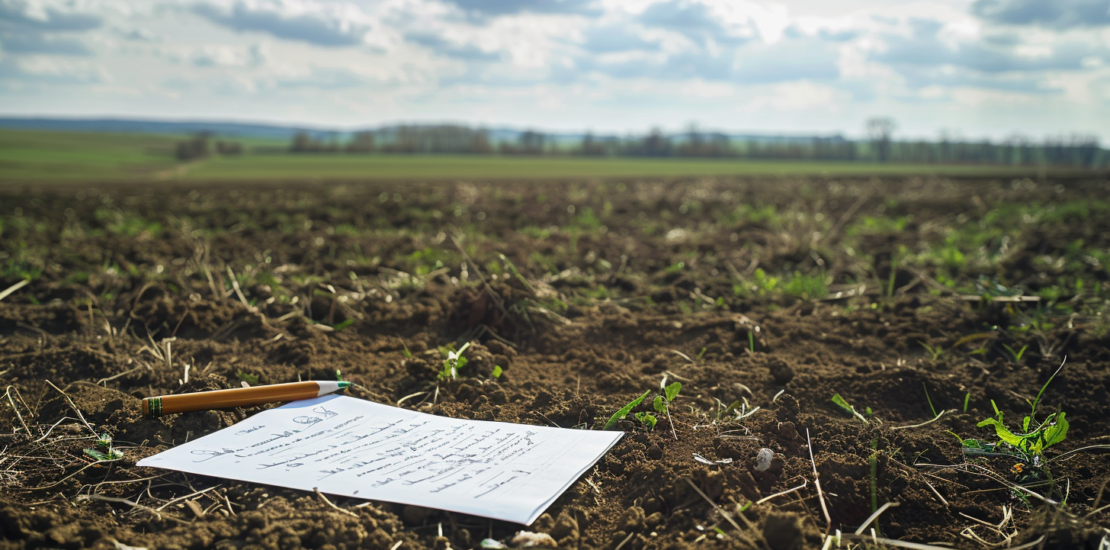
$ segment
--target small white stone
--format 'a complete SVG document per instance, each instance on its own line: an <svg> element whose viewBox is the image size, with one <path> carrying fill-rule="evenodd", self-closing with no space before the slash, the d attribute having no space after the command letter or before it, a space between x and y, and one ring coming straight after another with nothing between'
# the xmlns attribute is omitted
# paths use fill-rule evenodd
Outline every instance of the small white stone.
<svg viewBox="0 0 1110 550"><path fill-rule="evenodd" d="M769 448L760 449L755 458L755 470L761 472L768 470L770 467L775 453Z"/></svg>

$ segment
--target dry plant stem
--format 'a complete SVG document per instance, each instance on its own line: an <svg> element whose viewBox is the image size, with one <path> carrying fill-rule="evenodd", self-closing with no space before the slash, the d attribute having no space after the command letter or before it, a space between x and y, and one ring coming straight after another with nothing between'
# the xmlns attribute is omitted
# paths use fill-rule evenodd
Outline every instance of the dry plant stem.
<svg viewBox="0 0 1110 550"><path fill-rule="evenodd" d="M396 550L401 547L404 541L402 539L401 541L397 541L390 549L391 550Z"/></svg>
<svg viewBox="0 0 1110 550"><path fill-rule="evenodd" d="M932 484L925 480L923 475L922 479L934 494L946 507L950 507L950 503L942 496Z"/></svg>
<svg viewBox="0 0 1110 550"><path fill-rule="evenodd" d="M800 490L808 486L808 480L804 479L804 483L798 486L784 491L767 496L759 500L754 502L755 505L760 505L768 501L781 496L787 495Z"/></svg>
<svg viewBox="0 0 1110 550"><path fill-rule="evenodd" d="M876 542L884 545L915 550L952 550L952 548L947 546L940 546L920 543L908 542L878 537L874 537L870 535L844 534L840 538L845 539ZM1024 545L1020 547L1015 547L1009 550L1019 550L1030 547ZM1041 539L1039 539L1032 544L1039 543Z"/></svg>
<svg viewBox="0 0 1110 550"><path fill-rule="evenodd" d="M814 458L810 436L809 429L806 429L807 439L807 448L809 452L815 478L815 484L823 513L827 523L825 534L827 537L832 524L830 515L821 489L819 477Z"/></svg>
<svg viewBox="0 0 1110 550"><path fill-rule="evenodd" d="M91 500L108 502L128 505L136 509L143 510L153 514L161 520L164 516L158 511L152 508L139 504L127 499L121 498L109 497L98 495L81 495L76 498L78 502L86 500ZM172 516L166 515L166 518L182 523L190 523Z"/></svg>
<svg viewBox="0 0 1110 550"><path fill-rule="evenodd" d="M932 419L922 423L912 425L902 426L896 426L891 428L892 430L896 430L916 428L922 427L932 423L938 420L946 414L955 410L942 410L937 416Z"/></svg>
<svg viewBox="0 0 1110 550"><path fill-rule="evenodd" d="M253 309L253 308L245 297L241 290L237 280L229 264L226 268L235 293L238 297L241 302L249 309Z"/></svg>
<svg viewBox="0 0 1110 550"><path fill-rule="evenodd" d="M633 533L630 533L616 546L614 550L619 550L627 543L628 543L635 534L635 532L631 532Z"/></svg>
<svg viewBox="0 0 1110 550"><path fill-rule="evenodd" d="M1096 497L1095 501L1092 505L1092 508L1097 508L1101 500L1104 491L1108 483L1110 483L1110 478L1107 478L1101 485Z"/></svg>
<svg viewBox="0 0 1110 550"><path fill-rule="evenodd" d="M25 279L12 285L0 293L0 300L2 300L16 291L30 283L30 280Z"/></svg>
<svg viewBox="0 0 1110 550"><path fill-rule="evenodd" d="M880 507L859 526L855 532L856 536L863 534L867 527L874 521L884 512L891 507L899 506L900 503L891 501L886 503Z"/></svg>
<svg viewBox="0 0 1110 550"><path fill-rule="evenodd" d="M708 497L701 489L696 486L691 479L687 477L684 479L694 490L726 519L738 532L742 531L741 527L734 521L730 515Z"/></svg>
<svg viewBox="0 0 1110 550"><path fill-rule="evenodd" d="M114 460L109 460L93 462L87 464L76 471L53 483L48 485L26 489L18 489L27 492L42 490L51 488L56 486L73 477L87 469L93 466L109 464L120 461L122 459L112 459Z"/></svg>
<svg viewBox="0 0 1110 550"><path fill-rule="evenodd" d="M313 489L317 496L325 503L330 507L342 513L356 518L359 517L356 513L350 511L339 507L326 498L326 496L318 490L315 486Z"/></svg>
<svg viewBox="0 0 1110 550"><path fill-rule="evenodd" d="M76 414L78 418L90 431L95 437L99 437L94 428L89 424L70 397L62 390L60 389L50 381L46 380L47 383L62 395L70 407Z"/></svg>
<svg viewBox="0 0 1110 550"><path fill-rule="evenodd" d="M11 391L14 386L8 386L6 390L5 395L9 401L16 415L23 427L28 436L31 436L31 432L29 429L17 407L11 395ZM16 391L18 392L18 388Z"/></svg>

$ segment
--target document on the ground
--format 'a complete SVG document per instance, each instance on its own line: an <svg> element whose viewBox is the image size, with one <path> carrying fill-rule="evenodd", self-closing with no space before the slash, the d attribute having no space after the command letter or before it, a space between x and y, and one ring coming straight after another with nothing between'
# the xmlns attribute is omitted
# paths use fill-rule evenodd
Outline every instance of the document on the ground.
<svg viewBox="0 0 1110 550"><path fill-rule="evenodd" d="M342 496L414 505L527 524L532 523L551 503L605 454L623 434L619 432L592 431L440 417L345 396L332 395L293 403L256 414L245 421L139 461L138 465L179 471Z"/></svg>

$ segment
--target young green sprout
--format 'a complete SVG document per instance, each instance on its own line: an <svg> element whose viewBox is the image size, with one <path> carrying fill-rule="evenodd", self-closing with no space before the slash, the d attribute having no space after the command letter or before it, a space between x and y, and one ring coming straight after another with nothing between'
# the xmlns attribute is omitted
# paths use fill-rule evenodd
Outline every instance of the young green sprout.
<svg viewBox="0 0 1110 550"><path fill-rule="evenodd" d="M1041 472L1047 473L1047 465L1043 457L1044 450L1065 440L1069 426L1065 413L1061 411L1050 414L1042 422L1038 422L1035 417L1037 406L1044 391L1063 367L1063 363L1042 387L1031 404L1030 414L1024 417L1021 424L1021 433L1015 433L1005 426L1003 414L991 399L991 403L996 417L985 419L978 423L978 427L993 426L1000 443L989 446L996 454L1007 447L1013 450L1007 453L1020 459L1029 466L1036 468ZM961 440L966 454L969 450L968 440ZM976 454L977 448L971 448L972 454Z"/></svg>
<svg viewBox="0 0 1110 550"><path fill-rule="evenodd" d="M1009 346L1003 343L1002 345L1009 353L1013 359L1015 363L1020 364L1023 356L1029 345L1022 346L1019 350L1015 350Z"/></svg>
<svg viewBox="0 0 1110 550"><path fill-rule="evenodd" d="M833 394L835 395L831 398L832 402L846 412L854 416L866 425L870 422L861 414L850 404L842 397L838 394Z"/></svg>
<svg viewBox="0 0 1110 550"><path fill-rule="evenodd" d="M112 437L107 433L103 433L95 442L95 448L89 448L84 450L84 454L93 458L98 462L103 461L117 460L123 457L124 453L112 446Z"/></svg>
<svg viewBox="0 0 1110 550"><path fill-rule="evenodd" d="M924 347L931 357L932 361L937 361L941 357L944 352L943 348L939 346L934 347L929 345L924 342L918 342Z"/></svg>
<svg viewBox="0 0 1110 550"><path fill-rule="evenodd" d="M609 429L619 421L624 418L637 406L641 404L652 391L648 390L638 397L624 406L611 416L604 426L605 431Z"/></svg>
<svg viewBox="0 0 1110 550"><path fill-rule="evenodd" d="M665 414L671 427L673 436L677 440L677 434L675 430L673 422L669 414L669 405L678 395L683 385L678 381L666 386L666 376L661 382L662 394L656 396L653 403L653 407L657 413Z"/></svg>
<svg viewBox="0 0 1110 550"><path fill-rule="evenodd" d="M470 344L468 341L457 351L448 350L447 355L443 363L443 370L437 375L440 380L455 380L458 376L458 371L464 367L468 361L462 354L469 348Z"/></svg>

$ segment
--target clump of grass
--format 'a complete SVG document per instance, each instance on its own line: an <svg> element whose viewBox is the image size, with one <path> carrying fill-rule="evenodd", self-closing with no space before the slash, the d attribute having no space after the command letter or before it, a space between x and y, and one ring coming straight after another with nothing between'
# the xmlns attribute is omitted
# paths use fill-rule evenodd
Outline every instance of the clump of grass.
<svg viewBox="0 0 1110 550"><path fill-rule="evenodd" d="M996 416L982 420L976 426L981 427L992 426L999 441L995 443L985 443L970 439L961 441L965 454L999 454L1008 455L1020 461L1021 466L1016 472L1023 472L1026 465L1030 468L1029 474L1022 476L1026 481L1037 480L1043 478L1051 479L1051 473L1043 454L1046 449L1065 440L1070 426L1063 411L1058 411L1047 416L1044 421L1038 422L1036 418L1037 407L1043 393L1063 367L1062 363L1057 370L1042 387L1035 398L1030 404L1030 413L1023 418L1019 434L1011 430L1004 424L1004 416L992 399L991 403Z"/></svg>
<svg viewBox="0 0 1110 550"><path fill-rule="evenodd" d="M934 347L929 345L924 342L919 342L925 349L929 354L932 360L936 361L944 354L944 349L939 345Z"/></svg>

